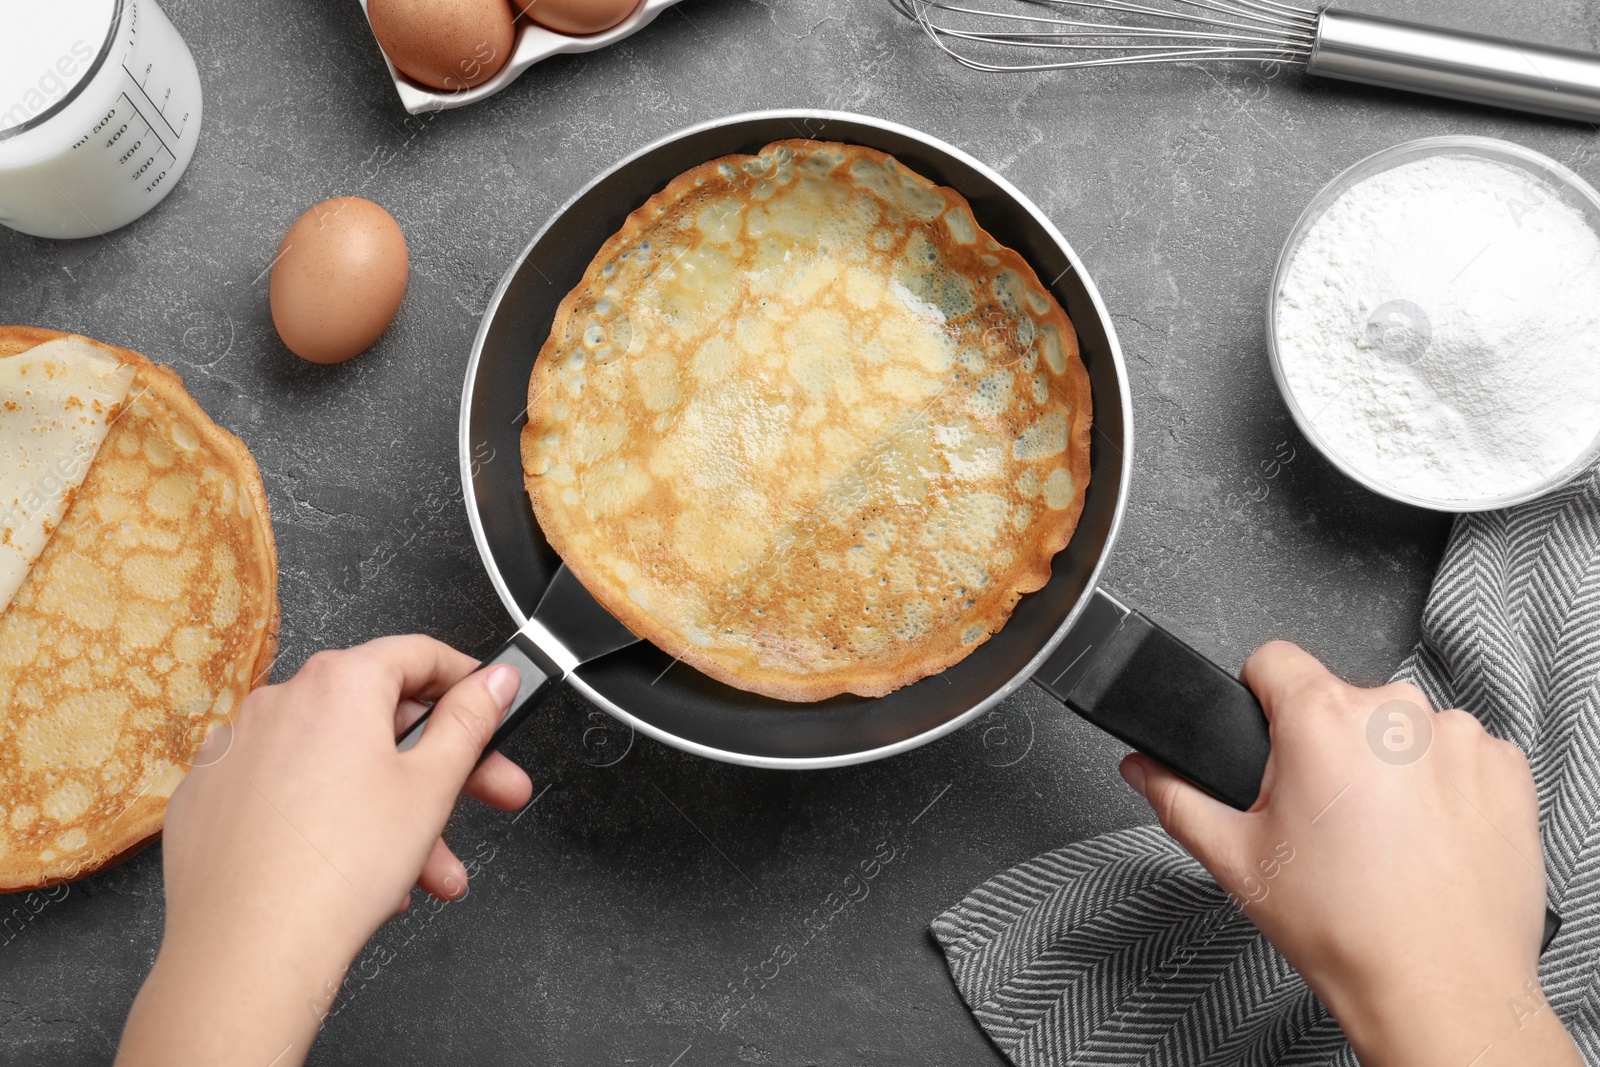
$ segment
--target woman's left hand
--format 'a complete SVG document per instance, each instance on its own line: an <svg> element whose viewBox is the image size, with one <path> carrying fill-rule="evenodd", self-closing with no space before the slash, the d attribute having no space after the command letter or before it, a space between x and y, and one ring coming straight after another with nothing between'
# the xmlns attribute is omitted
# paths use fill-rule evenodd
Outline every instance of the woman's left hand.
<svg viewBox="0 0 1600 1067"><path fill-rule="evenodd" d="M347 650L316 653L290 681L251 693L231 729L215 733L169 803L163 842L167 911L163 947L129 1017L122 1044L126 1059L143 1067L166 1063L299 1063L350 962L385 919L403 909L414 884L441 900L466 893L467 871L440 837L458 796L464 792L503 810L516 810L532 795L527 773L497 753L477 762L520 683L516 670L502 665L476 674L477 661L429 637L387 637ZM437 702L421 738L410 751L396 751L396 735L420 715L424 701Z"/></svg>

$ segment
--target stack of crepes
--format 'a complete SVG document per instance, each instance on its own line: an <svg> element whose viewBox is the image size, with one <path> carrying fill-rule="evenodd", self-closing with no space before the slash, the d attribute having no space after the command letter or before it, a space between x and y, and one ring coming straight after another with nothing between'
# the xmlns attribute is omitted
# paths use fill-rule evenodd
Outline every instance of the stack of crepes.
<svg viewBox="0 0 1600 1067"><path fill-rule="evenodd" d="M0 891L31 888L82 876L132 854L159 834L167 800L213 728L224 723L271 666L277 639L276 556L265 495L255 463L243 443L215 425L184 389L179 376L136 353L73 335L24 327L0 327Z"/></svg>

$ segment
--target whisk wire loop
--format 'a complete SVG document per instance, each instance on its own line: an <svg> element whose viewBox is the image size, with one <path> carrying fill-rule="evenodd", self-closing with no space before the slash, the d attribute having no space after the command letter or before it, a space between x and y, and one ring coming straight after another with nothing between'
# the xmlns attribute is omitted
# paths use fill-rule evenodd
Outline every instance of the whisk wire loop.
<svg viewBox="0 0 1600 1067"><path fill-rule="evenodd" d="M1257 30L1264 24L1289 30L1298 28L1297 24L1274 16L1259 15L1235 6L1227 0L1171 0L1172 3L1255 21L1256 25L1196 14L1186 11L1170 10L1117 0L1025 0L1030 4L1103 10L1234 29Z"/></svg>
<svg viewBox="0 0 1600 1067"><path fill-rule="evenodd" d="M1138 64L1237 61L1304 64L1312 52L1318 12L1273 0L1165 0L1171 8L1125 0L1011 0L1012 10L950 3L946 0L888 0L896 10L916 22L940 49L969 68L988 72L1029 71ZM1029 48L1057 52L1108 53L1096 57L1002 65L968 53L966 47ZM1062 17L1069 10L1112 12L1120 20L1094 21Z"/></svg>
<svg viewBox="0 0 1600 1067"><path fill-rule="evenodd" d="M1043 22L1062 29L1009 31L991 30L979 32L943 27L939 31L951 36L975 40L1005 39L1038 40L1044 48L1058 37L1088 37L1092 38L1131 37L1185 38L1214 41L1216 36L1208 31L1184 30L1137 26L1109 27L1102 23L1063 19L1051 19L961 7L932 0L922 0L923 5L954 13L969 14L1036 24ZM1242 35L1232 38L1239 43L1253 42L1268 45L1282 45L1282 37Z"/></svg>

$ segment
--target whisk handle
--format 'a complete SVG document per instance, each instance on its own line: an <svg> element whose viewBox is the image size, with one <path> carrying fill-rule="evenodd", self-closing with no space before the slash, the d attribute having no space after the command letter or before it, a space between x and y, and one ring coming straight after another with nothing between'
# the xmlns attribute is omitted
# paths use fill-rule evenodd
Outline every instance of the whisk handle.
<svg viewBox="0 0 1600 1067"><path fill-rule="evenodd" d="M1502 37L1455 31L1329 8L1321 12L1308 69L1312 74L1588 122L1600 122L1600 56L1580 51L1516 42Z"/></svg>

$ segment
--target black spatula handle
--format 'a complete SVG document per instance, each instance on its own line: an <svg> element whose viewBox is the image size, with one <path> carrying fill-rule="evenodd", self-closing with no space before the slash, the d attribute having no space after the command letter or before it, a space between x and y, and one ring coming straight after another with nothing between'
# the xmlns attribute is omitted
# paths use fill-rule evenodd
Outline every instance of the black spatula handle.
<svg viewBox="0 0 1600 1067"><path fill-rule="evenodd" d="M1270 750L1270 731L1263 710L1250 689L1141 613L1097 590L1077 624L1034 679L1079 715L1233 807L1246 811L1258 797ZM1547 947L1560 927L1560 917L1547 907L1542 948Z"/></svg>
<svg viewBox="0 0 1600 1067"><path fill-rule="evenodd" d="M517 669L521 678L519 689L484 751L484 756L497 749L528 715L559 683L565 672L526 635L519 632L481 663L478 671L500 664L507 664ZM407 751L417 743L432 712L431 707L397 739L397 749Z"/></svg>

